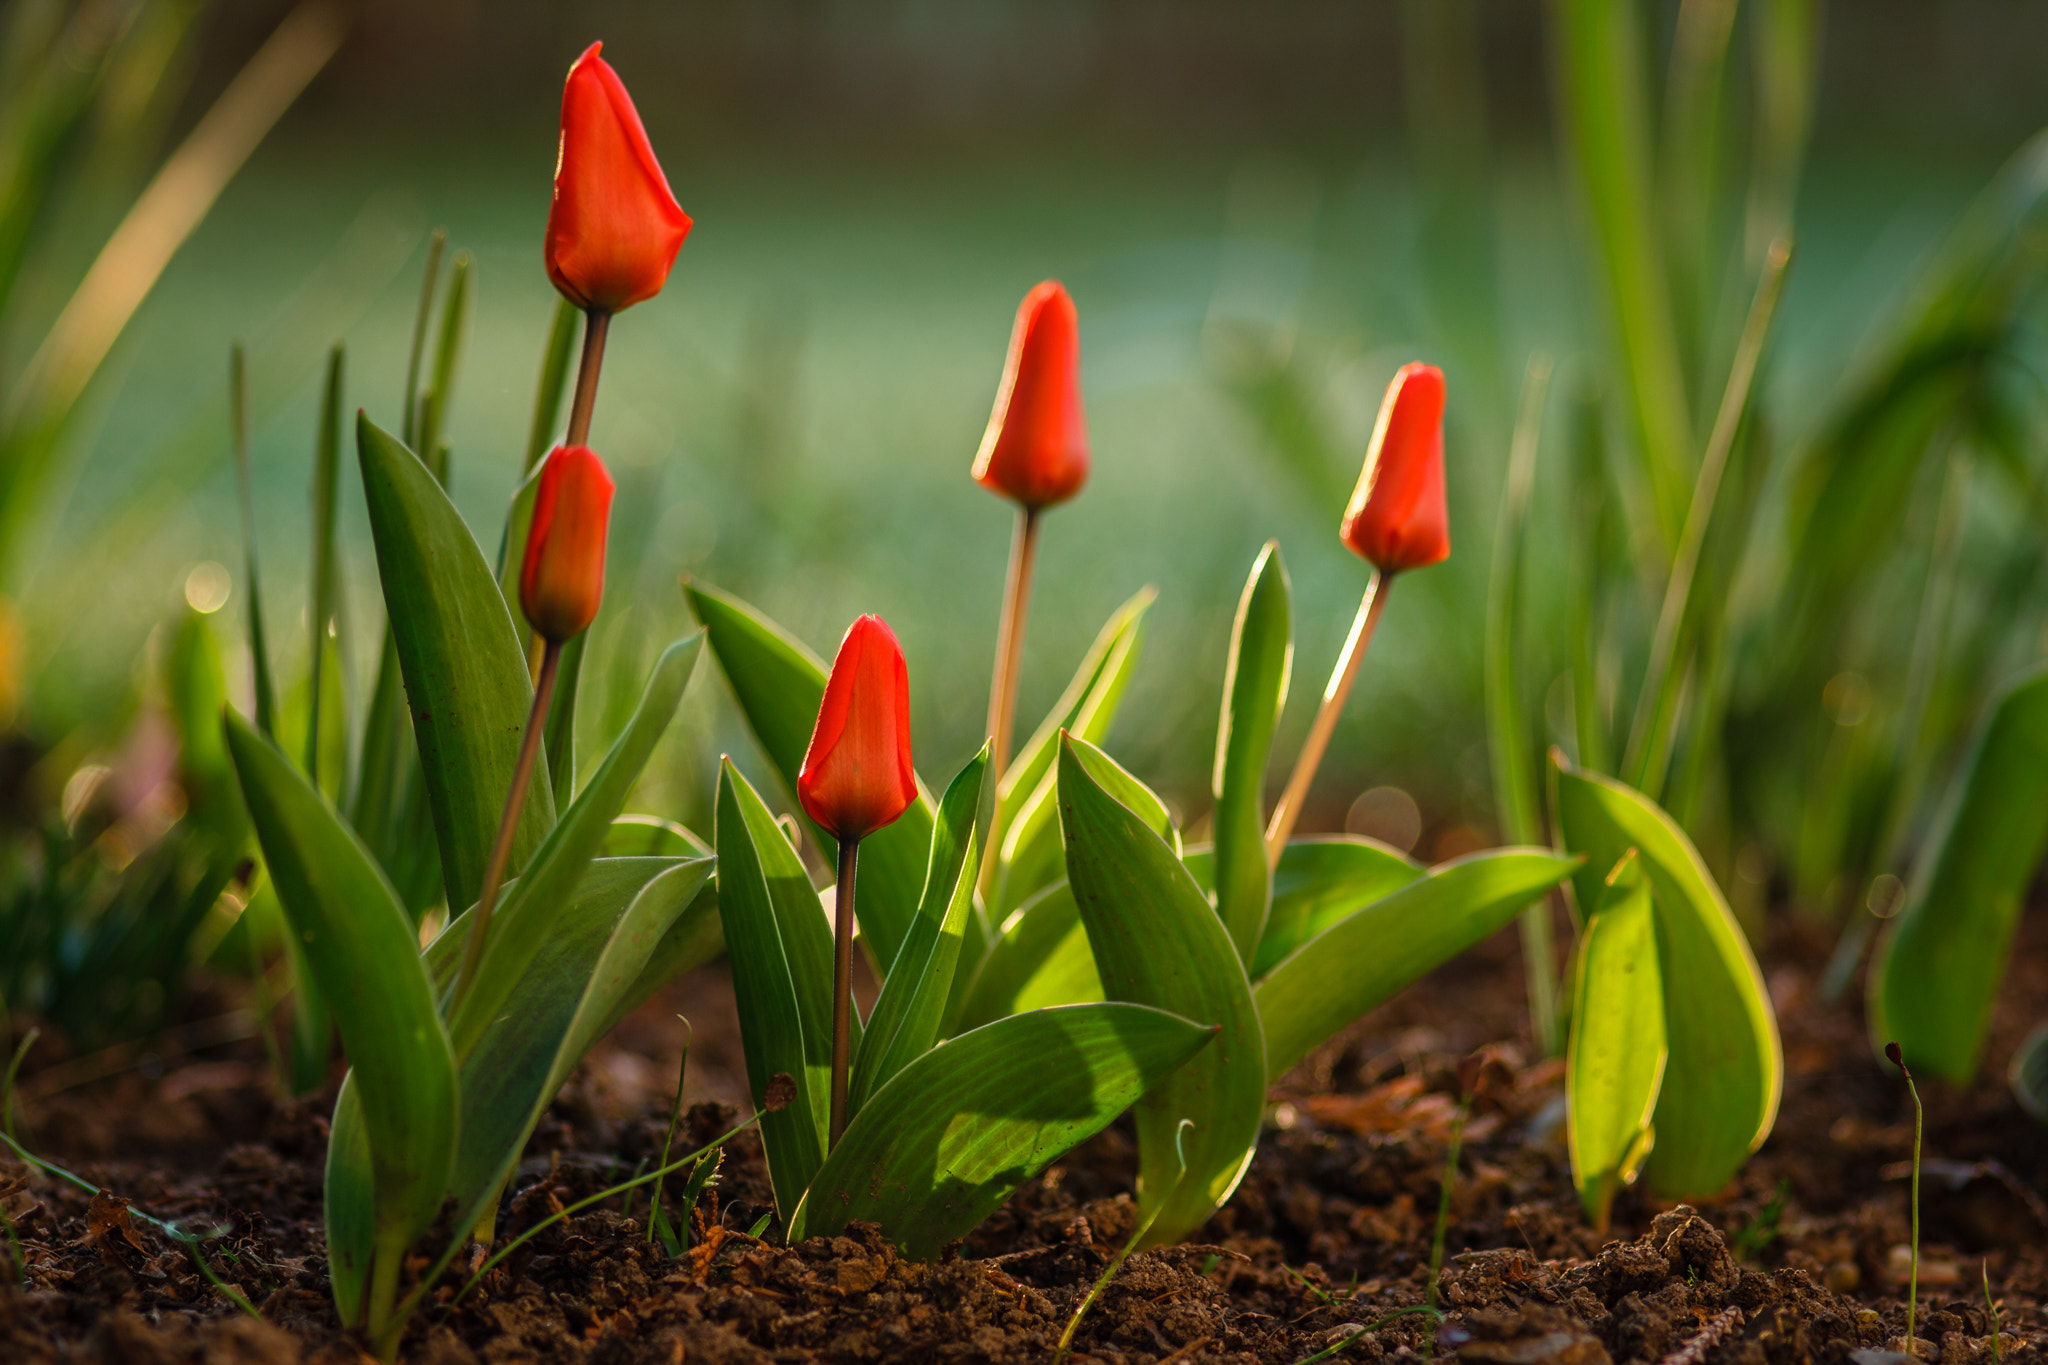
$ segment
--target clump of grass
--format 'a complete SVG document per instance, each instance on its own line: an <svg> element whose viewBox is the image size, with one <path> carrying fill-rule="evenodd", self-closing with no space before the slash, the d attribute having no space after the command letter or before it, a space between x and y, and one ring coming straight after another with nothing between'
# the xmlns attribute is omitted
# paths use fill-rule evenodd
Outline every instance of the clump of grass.
<svg viewBox="0 0 2048 1365"><path fill-rule="evenodd" d="M1886 1043L1885 1055L1904 1077L1915 1108L1915 1118L1910 1200L1911 1236L1911 1264L1909 1284L1908 1317L1905 1345L1907 1355L1915 1354L1915 1332L1920 1225L1919 1210L1920 1169L1924 1118L1924 1110L1911 1074L1905 1063L1900 1045L1896 1041Z"/></svg>

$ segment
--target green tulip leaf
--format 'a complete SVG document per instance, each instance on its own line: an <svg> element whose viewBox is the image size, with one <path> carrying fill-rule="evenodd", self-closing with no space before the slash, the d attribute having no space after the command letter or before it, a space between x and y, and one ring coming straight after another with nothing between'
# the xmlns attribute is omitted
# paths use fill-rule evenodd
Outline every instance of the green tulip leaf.
<svg viewBox="0 0 2048 1365"><path fill-rule="evenodd" d="M1289 581L1276 542L1268 542L1253 565L1234 619L1219 725L1212 788L1215 799L1214 895L1217 911L1245 963L1253 964L1275 891L1266 855L1264 789L1268 755L1287 692L1292 659L1291 598Z"/></svg>
<svg viewBox="0 0 2048 1365"><path fill-rule="evenodd" d="M814 654L752 607L727 594L692 581L684 590L756 739L792 795L823 698L827 668ZM918 797L896 822L861 839L856 907L859 925L880 970L896 959L919 904L933 831L934 808L920 781ZM804 817L829 862L837 850L833 839ZM969 928L970 950L980 951L980 924L974 919Z"/></svg>
<svg viewBox="0 0 2048 1365"><path fill-rule="evenodd" d="M523 652L488 563L441 486L411 450L364 418L358 418L358 448L381 582L402 672L439 849L448 905L463 908L475 902L505 803L533 696ZM523 867L555 821L553 790L543 759L522 813L512 850L511 867Z"/></svg>
<svg viewBox="0 0 2048 1365"><path fill-rule="evenodd" d="M980 1027L1004 1016L1037 1008L1103 1000L1103 990L1085 930L1068 883L1063 879L1047 887L1013 913L981 963L966 994L954 1032Z"/></svg>
<svg viewBox="0 0 2048 1365"><path fill-rule="evenodd" d="M966 923L971 916L979 858L977 819L982 787L991 747L988 743L951 782L939 804L926 883L918 914L866 1022L859 1053L854 1057L849 1088L849 1114L857 1116L869 1095L936 1043L951 990Z"/></svg>
<svg viewBox="0 0 2048 1365"><path fill-rule="evenodd" d="M1913 879L1902 910L1890 927L1870 975L1869 1017L1874 1044L1897 1040L1912 1066L1964 1086L1975 1076L2021 908L2048 843L2048 672L2012 687L1992 709Z"/></svg>
<svg viewBox="0 0 2048 1365"><path fill-rule="evenodd" d="M1256 994L1265 1029L1266 1069L1276 1081L1323 1041L1415 981L1508 924L1529 903L1566 878L1576 862L1547 850L1509 848L1478 853L1435 868L1336 921L1274 966L1259 982Z"/></svg>
<svg viewBox="0 0 2048 1365"><path fill-rule="evenodd" d="M1266 1072L1260 1019L1242 963L1219 918L1157 826L1155 811L1132 808L1119 795L1145 789L1127 776L1110 787L1098 775L1119 769L1093 746L1069 738L1062 743L1058 773L1060 809L1070 884L1106 994L1113 999L1155 1006L1222 1029L1214 1045L1153 1089L1137 1104L1140 1219L1153 1218L1143 1245L1171 1244L1193 1234L1233 1192L1249 1164L1263 1112ZM1182 1119L1193 1121L1193 1133L1184 1144L1179 1141Z"/></svg>
<svg viewBox="0 0 2048 1365"><path fill-rule="evenodd" d="M484 1035L513 1004L517 985L536 956L553 945L560 905L568 899L606 839L612 825L665 732L691 676L701 647L701 631L670 646L655 664L638 707L581 796L550 831L515 884L507 886L468 993L456 1006L449 1026L457 1057L466 1061Z"/></svg>
<svg viewBox="0 0 2048 1365"><path fill-rule="evenodd" d="M1255 982L1302 945L1348 915L1426 874L1423 865L1379 841L1352 835L1299 837L1287 843L1273 877L1271 906L1250 973ZM1210 846L1190 847L1183 860L1205 893L1214 889L1214 852Z"/></svg>
<svg viewBox="0 0 2048 1365"><path fill-rule="evenodd" d="M789 1241L841 1232L855 1219L873 1221L907 1256L933 1260L946 1244L968 1233L1004 1202L1018 1186L1107 1125L1142 1095L1164 1084L1209 1043L1217 1031L1140 1005L1100 1003L1034 1011L1006 1018L943 1043L920 1056L880 1087L825 1161L790 1224Z"/></svg>
<svg viewBox="0 0 2048 1365"><path fill-rule="evenodd" d="M1782 1053L1774 1014L1753 955L1717 886L1690 841L1665 812L1639 793L1612 779L1575 769L1553 752L1554 806L1565 848L1586 858L1572 879L1579 906L1599 905L1605 889L1599 866L1611 867L1632 847L1638 850L1655 909L1669 1061L1653 1120L1658 1139L1645 1170L1659 1196L1674 1198L1711 1194L1725 1184L1769 1133L1776 1114L1782 1079Z"/></svg>
<svg viewBox="0 0 2048 1365"><path fill-rule="evenodd" d="M1653 1141L1652 1121L1667 1058L1655 915L1649 885L1633 849L1609 875L1602 900L1581 934L1576 967L1576 993L1567 1058L1567 1131L1574 1180L1582 1205L1597 1231L1606 1231L1613 1198L1622 1185L1632 1182Z"/></svg>
<svg viewBox="0 0 2048 1365"><path fill-rule="evenodd" d="M626 813L613 820L604 838L602 857L653 856L688 857L710 856L712 847L684 825L652 815Z"/></svg>
<svg viewBox="0 0 2048 1365"><path fill-rule="evenodd" d="M366 848L282 752L230 712L225 718L226 737L270 876L312 976L334 1016L354 1071L371 1180L341 1184L342 1206L329 1214L349 1241L331 1245L337 1282L357 1301L372 1258L399 1257L438 1214L449 1181L456 1142L458 1088L453 1053L419 954L412 922Z"/></svg>
<svg viewBox="0 0 2048 1365"><path fill-rule="evenodd" d="M738 1007L751 1099L761 1114L761 1132L778 1209L789 1218L824 1157L830 1096L832 939L819 899L779 824L728 758L721 763L715 833L719 862L719 908ZM780 1076L795 1083L786 1106L768 1111L769 1091Z"/></svg>

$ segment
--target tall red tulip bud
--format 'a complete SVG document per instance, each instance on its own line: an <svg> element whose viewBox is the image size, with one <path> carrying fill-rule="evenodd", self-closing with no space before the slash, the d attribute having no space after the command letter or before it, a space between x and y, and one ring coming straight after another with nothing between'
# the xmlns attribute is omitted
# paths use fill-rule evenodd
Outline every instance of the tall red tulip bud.
<svg viewBox="0 0 2048 1365"><path fill-rule="evenodd" d="M1398 370L1387 390L1359 481L1344 515L1340 534L1348 547L1385 573L1430 566L1449 555L1443 443L1444 377L1440 368L1412 362Z"/></svg>
<svg viewBox="0 0 2048 1365"><path fill-rule="evenodd" d="M1077 314L1072 299L1060 283L1048 280L1033 288L1020 305L992 414L971 473L980 484L1034 511L1072 498L1087 480L1090 464L1080 384Z"/></svg>
<svg viewBox="0 0 2048 1365"><path fill-rule="evenodd" d="M609 511L616 486L598 456L586 446L572 445L556 448L542 465L521 572L520 589L522 611L536 632L552 645L560 645L588 628L601 606Z"/></svg>
<svg viewBox="0 0 2048 1365"><path fill-rule="evenodd" d="M657 295L693 222L674 199L630 96L612 68L600 57L601 43L594 43L571 67L564 90L558 160L543 252L549 277L563 295L582 309L604 313L616 312Z"/></svg>
<svg viewBox="0 0 2048 1365"><path fill-rule="evenodd" d="M895 821L918 796L912 763L907 672L899 642L879 616L863 615L847 630L830 673L814 731L798 779L798 794L805 809L818 824L842 841L854 841Z"/></svg>

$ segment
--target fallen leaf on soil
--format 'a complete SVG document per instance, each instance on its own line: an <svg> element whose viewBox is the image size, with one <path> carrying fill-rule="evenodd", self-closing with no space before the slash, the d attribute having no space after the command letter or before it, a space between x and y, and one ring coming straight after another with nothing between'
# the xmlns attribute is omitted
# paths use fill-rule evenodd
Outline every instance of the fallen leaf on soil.
<svg viewBox="0 0 2048 1365"><path fill-rule="evenodd" d="M1460 1108L1454 1099L1440 1093L1423 1093L1424 1077L1413 1073L1394 1078L1357 1095L1312 1095L1303 1101L1309 1114L1320 1126L1343 1129L1362 1136L1417 1131L1439 1142L1448 1142ZM1466 1141L1480 1141L1497 1126L1497 1118L1489 1114L1472 1117L1465 1127Z"/></svg>
<svg viewBox="0 0 2048 1365"><path fill-rule="evenodd" d="M88 1210L86 1234L76 1244L92 1246L105 1254L109 1251L108 1240L116 1235L138 1251L147 1254L148 1249L133 1224L128 1201L103 1188L94 1194Z"/></svg>

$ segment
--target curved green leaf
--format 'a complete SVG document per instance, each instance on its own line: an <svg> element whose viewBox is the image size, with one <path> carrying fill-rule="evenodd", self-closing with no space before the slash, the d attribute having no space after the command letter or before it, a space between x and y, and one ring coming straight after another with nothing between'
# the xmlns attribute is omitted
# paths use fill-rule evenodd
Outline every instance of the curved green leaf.
<svg viewBox="0 0 2048 1365"><path fill-rule="evenodd" d="M1897 1040L1913 1066L1961 1085L1975 1076L2021 906L2048 844L2048 672L2013 686L1992 709L1913 879L1904 907L1886 934L1870 974L1870 1027L1874 1045Z"/></svg>
<svg viewBox="0 0 2048 1365"><path fill-rule="evenodd" d="M685 592L754 735L792 794L823 696L827 668L813 653L745 602L704 585L686 581ZM859 926L878 965L894 963L916 911L924 882L934 821L933 806L920 781L918 798L896 822L861 839L856 903ZM804 818L829 863L837 848L831 837ZM977 921L968 930L975 949L980 945Z"/></svg>
<svg viewBox="0 0 2048 1365"><path fill-rule="evenodd" d="M370 1148L355 1074L352 1070L343 1077L330 1121L329 1142L323 1178L323 1220L332 1292L340 1320L351 1325L360 1322L376 1242L375 1185Z"/></svg>
<svg viewBox="0 0 2048 1365"><path fill-rule="evenodd" d="M753 789L727 758L721 764L715 831L719 861L719 906L740 1020L751 1098L761 1116L761 1132L779 1212L791 1217L824 1155L829 1104L833 946L822 907L788 839ZM769 1087L779 1074L796 1082L792 1100L778 1112L765 1110Z"/></svg>
<svg viewBox="0 0 2048 1365"><path fill-rule="evenodd" d="M1441 866L1342 918L1281 961L1258 982L1256 995L1264 1024L1267 1074L1276 1081L1323 1041L1416 980L1509 923L1527 904L1569 875L1575 860L1540 849L1501 849L1475 854Z"/></svg>
<svg viewBox="0 0 2048 1365"><path fill-rule="evenodd" d="M1424 866L1387 845L1360 835L1300 836L1286 844L1272 881L1272 903L1250 972L1255 982L1308 940L1347 915L1424 875ZM1182 858L1197 882L1206 891L1213 889L1214 855L1210 846L1191 847Z"/></svg>
<svg viewBox="0 0 2048 1365"><path fill-rule="evenodd" d="M560 904L570 896L607 837L612 824L665 731L686 688L702 644L701 631L670 646L653 667L638 707L583 793L548 834L517 881L506 888L474 979L449 1024L456 1055L466 1061L482 1036L511 1005L516 986L536 956L553 942Z"/></svg>
<svg viewBox="0 0 2048 1365"><path fill-rule="evenodd" d="M955 1031L976 1028L1008 1015L1043 1007L1102 1000L1103 991L1089 943L1068 883L1063 879L1047 887L1015 911L981 963L963 1003Z"/></svg>
<svg viewBox="0 0 2048 1365"><path fill-rule="evenodd" d="M362 416L358 420L358 448L379 573L405 686L440 852L448 905L462 908L474 903L503 808L533 698L524 655L487 560L439 483L410 450ZM552 787L543 758L525 804L512 851L511 867L522 869L555 820Z"/></svg>
<svg viewBox="0 0 2048 1365"><path fill-rule="evenodd" d="M916 919L871 1011L850 1073L849 1115L857 1115L871 1093L936 1043L953 982L965 926L971 915L979 858L977 816L991 745L987 744L949 785L939 807L925 889Z"/></svg>
<svg viewBox="0 0 2048 1365"><path fill-rule="evenodd" d="M1245 963L1253 963L1274 893L1265 850L1265 771L1274 731L1285 703L1293 653L1290 586L1277 543L1269 540L1255 562L1245 586L1234 621L1221 710L1212 787L1215 798L1215 899L1217 911Z"/></svg>
<svg viewBox="0 0 2048 1365"><path fill-rule="evenodd" d="M1775 1118L1782 1079L1782 1053L1774 1015L1753 955L1696 849L1666 813L1639 793L1611 779L1572 768L1553 752L1554 807L1565 847L1587 859L1573 877L1579 905L1599 905L1604 886L1595 866L1613 866L1631 846L1639 850L1656 913L1669 1060L1654 1119L1658 1140L1646 1169L1653 1189L1672 1198L1716 1192L1766 1137Z"/></svg>
<svg viewBox="0 0 2048 1365"><path fill-rule="evenodd" d="M1115 765L1086 743L1068 738L1062 743L1058 771L1060 812L1073 895L1108 997L1169 1010L1222 1029L1215 1045L1145 1095L1137 1105L1140 1217L1157 1217L1144 1239L1146 1245L1171 1244L1192 1234L1231 1195L1249 1164L1263 1112L1266 1073L1260 1019L1242 963L1213 908L1147 814L1136 812L1107 790L1096 774ZM1183 1118L1196 1125L1185 1145L1176 1143ZM1119 790L1144 789L1127 776Z"/></svg>
<svg viewBox="0 0 2048 1365"><path fill-rule="evenodd" d="M626 813L613 820L605 836L601 857L645 856L697 857L711 855L712 847L684 825L652 815Z"/></svg>
<svg viewBox="0 0 2048 1365"><path fill-rule="evenodd" d="M857 1218L873 1222L911 1258L934 1259L948 1242L965 1235L1004 1202L1016 1187L1097 1131L1196 1056L1217 1032L1160 1010L1129 1004L1092 1004L1034 1011L1009 1017L946 1042L920 1056L876 1091L870 1106L851 1122L791 1222L789 1241L837 1233Z"/></svg>
<svg viewBox="0 0 2048 1365"><path fill-rule="evenodd" d="M278 749L230 712L224 718L226 735L271 879L318 986L336 1020L355 1073L372 1168L376 1254L398 1255L435 1219L448 1184L456 1139L458 1089L453 1057L407 914L366 848ZM361 1210L343 1210L342 1217L361 1226ZM345 1197L361 1197L362 1190L344 1186Z"/></svg>
<svg viewBox="0 0 2048 1365"><path fill-rule="evenodd" d="M1588 920L1578 948L1575 1003L1567 1052L1567 1129L1574 1181L1584 1209L1598 1231L1606 1231L1612 1201L1619 1188L1633 1179L1652 1138L1651 1122L1667 1058L1663 1004L1652 897L1638 858L1632 849L1609 875L1600 907Z"/></svg>

